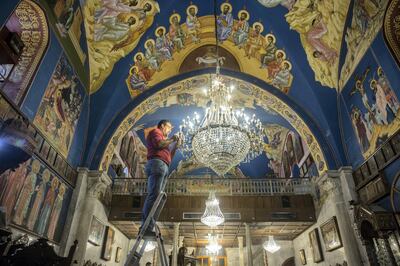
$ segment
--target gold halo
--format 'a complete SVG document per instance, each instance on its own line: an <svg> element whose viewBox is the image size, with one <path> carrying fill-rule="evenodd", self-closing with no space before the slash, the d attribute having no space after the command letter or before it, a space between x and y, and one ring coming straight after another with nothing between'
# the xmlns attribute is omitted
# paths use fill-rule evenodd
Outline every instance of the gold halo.
<svg viewBox="0 0 400 266"><path fill-rule="evenodd" d="M277 57L278 53L283 53L283 55L282 59L286 60L284 59L286 59L286 55L285 51L284 51L280 49L278 49L275 53L275 57Z"/></svg>
<svg viewBox="0 0 400 266"><path fill-rule="evenodd" d="M233 9L231 4L227 2L226 2L222 4L221 3L220 9L222 13L225 6L229 6L230 10L228 11L232 12Z"/></svg>
<svg viewBox="0 0 400 266"><path fill-rule="evenodd" d="M146 45L144 45L146 49L147 47L149 42L150 44L150 41L153 45L154 47L155 45L155 41L153 39L150 39L146 40L144 44Z"/></svg>
<svg viewBox="0 0 400 266"><path fill-rule="evenodd" d="M181 17L178 13L175 13L171 15L169 19L170 24L172 24L172 21L173 17L177 17L178 19L178 23L180 23Z"/></svg>
<svg viewBox="0 0 400 266"><path fill-rule="evenodd" d="M59 194L61 190L62 192L63 190L63 194L64 194L66 190L66 187L62 182L59 187Z"/></svg>
<svg viewBox="0 0 400 266"><path fill-rule="evenodd" d="M250 17L250 15L248 11L243 9L244 10L240 10L238 13L238 18L240 19L242 13L246 13L247 17L246 16L246 21L248 21Z"/></svg>
<svg viewBox="0 0 400 266"><path fill-rule="evenodd" d="M137 56L140 55L141 55L142 59L144 58L144 54L141 52L139 52L135 54L134 59L135 64L137 60Z"/></svg>
<svg viewBox="0 0 400 266"><path fill-rule="evenodd" d="M284 60L281 65L284 65L286 63L289 65L288 70L291 70L292 69L292 65L288 60Z"/></svg>
<svg viewBox="0 0 400 266"><path fill-rule="evenodd" d="M41 164L40 163L39 161L34 159L32 162L31 167L31 171L35 173L38 173L40 169ZM36 171L33 170L36 168Z"/></svg>
<svg viewBox="0 0 400 266"><path fill-rule="evenodd" d="M268 37L272 37L273 38L273 42L275 45L276 41L276 37L272 34L268 34L265 36L265 40L269 39L268 38Z"/></svg>
<svg viewBox="0 0 400 266"><path fill-rule="evenodd" d="M42 174L42 179L46 179L46 182L49 181L51 174L49 170L47 169L45 169Z"/></svg>
<svg viewBox="0 0 400 266"><path fill-rule="evenodd" d="M374 79L373 78L370 82L370 86L372 89L372 85L373 83L377 84L377 81Z"/></svg>
<svg viewBox="0 0 400 266"><path fill-rule="evenodd" d="M384 74L384 72L381 66L380 65L377 69L377 73L379 76L379 72L382 71Z"/></svg>
<svg viewBox="0 0 400 266"><path fill-rule="evenodd" d="M54 182L55 186L58 186L60 182L59 181L56 177L52 177L54 178L51 180L51 184L52 186Z"/></svg>
<svg viewBox="0 0 400 266"><path fill-rule="evenodd" d="M195 10L195 15L197 15L198 11L198 7L195 5L189 5L187 9L186 8L186 13L189 17L190 15L189 10L190 8L194 8Z"/></svg>
<svg viewBox="0 0 400 266"><path fill-rule="evenodd" d="M153 2L150 0L149 0L142 2L142 5L139 5L142 9L147 3L151 5L152 8L150 12L153 12L154 6Z"/></svg>
<svg viewBox="0 0 400 266"><path fill-rule="evenodd" d="M133 76L133 71L135 68L138 73L138 67L136 66L132 66L134 67L131 67L129 72L131 76L132 74Z"/></svg>
<svg viewBox="0 0 400 266"><path fill-rule="evenodd" d="M261 29L260 32L261 34L263 32L264 28L263 24L260 23L260 22L257 22L253 23L253 24L252 28L255 29L255 26L258 25L259 25Z"/></svg>
<svg viewBox="0 0 400 266"><path fill-rule="evenodd" d="M166 28L164 26L161 26L157 27L155 31L155 35L158 37L160 37L157 32L161 29L163 29L165 35L166 33Z"/></svg>
<svg viewBox="0 0 400 266"><path fill-rule="evenodd" d="M136 22L135 23L131 25L131 27L139 23L140 20L138 15L136 14L130 13L129 15L125 16L126 18L124 22L126 23L130 17L134 17Z"/></svg>

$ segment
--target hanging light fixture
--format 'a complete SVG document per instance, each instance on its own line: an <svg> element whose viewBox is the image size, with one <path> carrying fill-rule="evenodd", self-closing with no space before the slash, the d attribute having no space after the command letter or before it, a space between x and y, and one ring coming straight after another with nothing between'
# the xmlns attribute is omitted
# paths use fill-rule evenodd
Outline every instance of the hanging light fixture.
<svg viewBox="0 0 400 266"><path fill-rule="evenodd" d="M144 252L148 252L154 250L156 247L157 243L154 241L148 241L146 247L145 246ZM140 247L140 250L141 248L144 243L143 241Z"/></svg>
<svg viewBox="0 0 400 266"><path fill-rule="evenodd" d="M207 225L207 226L214 227L219 225L223 223L225 219L223 214L220 209L219 205L219 201L216 199L214 191L210 191L209 197L206 201L206 208L202 217L201 218L201 222Z"/></svg>
<svg viewBox="0 0 400 266"><path fill-rule="evenodd" d="M271 253L274 253L280 249L280 246L276 244L276 242L274 240L273 236L269 236L269 237L268 241L265 241L263 245L263 248L267 251Z"/></svg>
<svg viewBox="0 0 400 266"><path fill-rule="evenodd" d="M206 91L207 96L210 98L210 104L205 110L205 114L202 119L199 114L195 113L193 117L188 117L183 120L180 126L180 135L183 136L183 144L181 148L186 158L194 157L197 161L212 169L218 176L222 176L235 166L242 162L249 162L262 153L264 149L264 139L265 135L262 124L254 115L250 116L245 113L243 108L239 110L234 110L230 103L234 86L227 86L220 74L219 60L216 60L216 73L210 77L210 84ZM217 17L215 0L214 3L215 30L216 46L216 58L218 58L218 41L216 23Z"/></svg>
<svg viewBox="0 0 400 266"><path fill-rule="evenodd" d="M211 235L209 232L208 237L208 241L209 241L207 246L206 247L207 250L209 254L214 255L218 254L219 250L223 247L222 246L218 244L218 239L217 235L213 234Z"/></svg>

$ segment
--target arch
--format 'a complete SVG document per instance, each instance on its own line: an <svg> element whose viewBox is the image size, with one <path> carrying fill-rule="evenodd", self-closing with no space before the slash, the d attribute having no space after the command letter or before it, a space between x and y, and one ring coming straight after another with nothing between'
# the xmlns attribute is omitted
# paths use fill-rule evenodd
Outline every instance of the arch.
<svg viewBox="0 0 400 266"><path fill-rule="evenodd" d="M385 42L400 68L400 38L398 30L397 22L398 24L398 18L400 14L399 9L400 11L400 0L392 0L388 5L385 13L383 25L383 33Z"/></svg>
<svg viewBox="0 0 400 266"><path fill-rule="evenodd" d="M295 258L293 257L291 257L287 259L282 263L282 266L295 266Z"/></svg>
<svg viewBox="0 0 400 266"><path fill-rule="evenodd" d="M279 90L269 85L263 81L246 74L223 69L221 75L237 81L244 82L251 87L250 93L259 100L259 106L264 109L268 108L278 113L289 122L302 138L304 138L317 164L319 172L322 173L329 169L337 169L334 153L331 148L322 131L313 119L296 103L289 97ZM153 110L162 104L162 98L169 93L178 93L174 88L178 82L184 82L193 77L210 74L215 72L214 67L185 73L177 76L173 78L162 82L141 94L125 106L121 112L115 116L101 136L97 146L92 149L89 153L87 162L92 169L106 169L112 156L114 149L120 140L143 114L149 110Z"/></svg>
<svg viewBox="0 0 400 266"><path fill-rule="evenodd" d="M28 89L40 65L49 44L49 29L47 19L44 10L36 3L30 0L23 0L18 5L14 11L9 17L1 30L2 33L10 34L17 33L24 46L18 58L18 61L8 74L8 77L0 89L6 96L16 104L20 104L25 96Z"/></svg>

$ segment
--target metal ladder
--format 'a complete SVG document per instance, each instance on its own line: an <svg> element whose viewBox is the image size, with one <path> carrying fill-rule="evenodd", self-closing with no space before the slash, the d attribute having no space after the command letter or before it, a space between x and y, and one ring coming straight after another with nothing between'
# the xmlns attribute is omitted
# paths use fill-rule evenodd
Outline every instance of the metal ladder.
<svg viewBox="0 0 400 266"><path fill-rule="evenodd" d="M139 266L140 259L141 259L144 253L146 245L151 241L156 241L159 251L161 266L169 266L169 263L167 255L165 251L163 240L159 227L155 223L158 219L167 199L167 196L165 192L161 192L154 203L152 208L141 229L136 239L136 241L132 249L128 255L125 266ZM147 238L143 236L150 224L152 219L154 221L156 237L154 238ZM139 245L143 240L142 246Z"/></svg>

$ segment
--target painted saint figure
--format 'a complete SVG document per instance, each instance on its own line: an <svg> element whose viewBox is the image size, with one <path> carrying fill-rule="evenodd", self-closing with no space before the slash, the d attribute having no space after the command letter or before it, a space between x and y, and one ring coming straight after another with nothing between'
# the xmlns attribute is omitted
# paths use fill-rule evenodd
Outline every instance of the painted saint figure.
<svg viewBox="0 0 400 266"><path fill-rule="evenodd" d="M149 81L154 73L154 70L153 70L149 68L149 64L145 58L144 57L143 53L140 52L136 54L134 58L135 66L137 66L138 70L138 74L146 81Z"/></svg>
<svg viewBox="0 0 400 266"><path fill-rule="evenodd" d="M387 109L386 109L388 104L385 95L383 88L379 85L375 79L373 79L370 83L370 87L373 92L374 92L375 96L375 102L372 108L373 110L378 124L388 124L388 116Z"/></svg>
<svg viewBox="0 0 400 266"><path fill-rule="evenodd" d="M41 235L44 235L45 232L48 224L50 215L52 210L56 195L55 195L57 187L58 187L59 183L58 179L55 177L52 178L50 187L46 194L40 213L37 224L37 228L36 232Z"/></svg>
<svg viewBox="0 0 400 266"><path fill-rule="evenodd" d="M133 97L134 96L138 96L137 95L145 90L147 82L138 74L138 68L137 66L133 66L130 70L130 74L127 81L129 89L133 91L137 91L135 93L131 93Z"/></svg>
<svg viewBox="0 0 400 266"><path fill-rule="evenodd" d="M222 13L218 16L217 21L217 34L219 42L222 42L226 40L230 37L232 30L234 20L231 12L232 10L232 6L228 3L224 3L221 5Z"/></svg>
<svg viewBox="0 0 400 266"><path fill-rule="evenodd" d="M26 178L27 170L27 166L31 160L29 160L19 166L15 171L7 171L2 174L3 178L6 178L5 186L0 199L0 206L5 207L6 211L6 220L10 221L12 211L15 205L15 203Z"/></svg>
<svg viewBox="0 0 400 266"><path fill-rule="evenodd" d="M245 49L245 53L248 58L255 57L255 53L259 51L261 48L263 44L264 40L263 36L261 34L263 30L263 25L258 22L254 22L252 30L250 34L249 33L249 38L246 44Z"/></svg>
<svg viewBox="0 0 400 266"><path fill-rule="evenodd" d="M23 222L26 217L28 210L29 204L33 194L34 194L37 180L37 175L40 170L40 165L41 165L39 161L34 159L31 165L31 169L26 178L22 189L14 208L13 222L18 225L22 225Z"/></svg>
<svg viewBox="0 0 400 266"><path fill-rule="evenodd" d="M277 50L275 54L275 60L271 62L267 65L267 71L268 75L267 78L273 80L273 79L280 70L281 69L281 65L285 59L286 57L286 55L284 51L282 50Z"/></svg>
<svg viewBox="0 0 400 266"><path fill-rule="evenodd" d="M282 64L282 68L279 71L274 78L272 82L273 85L281 89L283 92L288 93L289 88L292 77L290 71L292 66L291 66L290 62L285 60Z"/></svg>
<svg viewBox="0 0 400 266"><path fill-rule="evenodd" d="M187 14L186 23L188 36L191 36L193 42L195 43L199 43L200 41L199 35L200 31L200 23L197 17L198 8L194 5L190 5L187 9Z"/></svg>
<svg viewBox="0 0 400 266"><path fill-rule="evenodd" d="M173 14L170 18L169 39L173 42L173 46L175 47L178 52L184 48L185 33L180 25L180 20L181 18L179 14Z"/></svg>
<svg viewBox="0 0 400 266"><path fill-rule="evenodd" d="M371 136L371 132L368 128L366 124L366 121L363 119L362 114L359 108L355 107L353 107L352 112L352 119L353 125L356 131L358 140L362 148L363 152L367 151L370 145L369 140L370 142Z"/></svg>
<svg viewBox="0 0 400 266"><path fill-rule="evenodd" d="M161 70L159 56L155 48L155 41L152 39L150 39L145 42L145 57L148 62L149 63L151 68L157 71L159 71Z"/></svg>
<svg viewBox="0 0 400 266"><path fill-rule="evenodd" d="M66 189L65 185L61 183L59 189L58 188L58 193L56 198L50 215L49 224L47 232L47 237L50 239L54 239L55 230L58 223L59 217L62 207L65 193Z"/></svg>
<svg viewBox="0 0 400 266"><path fill-rule="evenodd" d="M328 31L326 26L322 19L322 15L320 13L312 22L310 29L306 34L308 42L314 50L313 55L315 58L319 58L324 61L329 62L327 63L332 64L337 57L337 52L324 43L321 39Z"/></svg>
<svg viewBox="0 0 400 266"><path fill-rule="evenodd" d="M385 95L387 101L390 109L393 113L394 116L396 116L397 112L399 109L399 102L397 97L395 93L392 89L387 78L384 73L382 67L378 67L377 71L378 77L378 84L383 88Z"/></svg>
<svg viewBox="0 0 400 266"><path fill-rule="evenodd" d="M156 37L157 35L156 42L156 48L157 50L160 54L163 61L170 60L172 60L172 55L173 45L165 34L166 31L164 27L161 26L156 29Z"/></svg>
<svg viewBox="0 0 400 266"><path fill-rule="evenodd" d="M34 200L32 207L31 205L29 216L27 220L27 224L28 229L33 230L43 202L48 181L49 181L51 175L49 170L45 169L42 174L41 180L39 182L36 186L35 189L36 194Z"/></svg>
<svg viewBox="0 0 400 266"><path fill-rule="evenodd" d="M240 49L244 46L248 38L249 28L249 22L248 24L249 17L249 13L245 10L240 10L238 14L239 20L234 27L234 32L233 37L235 45Z"/></svg>
<svg viewBox="0 0 400 266"><path fill-rule="evenodd" d="M264 53L261 57L261 64L260 68L264 68L270 63L275 60L275 54L277 50L276 43L275 45L276 40L274 36L271 34L267 34L265 37L266 41L264 46L265 54Z"/></svg>

